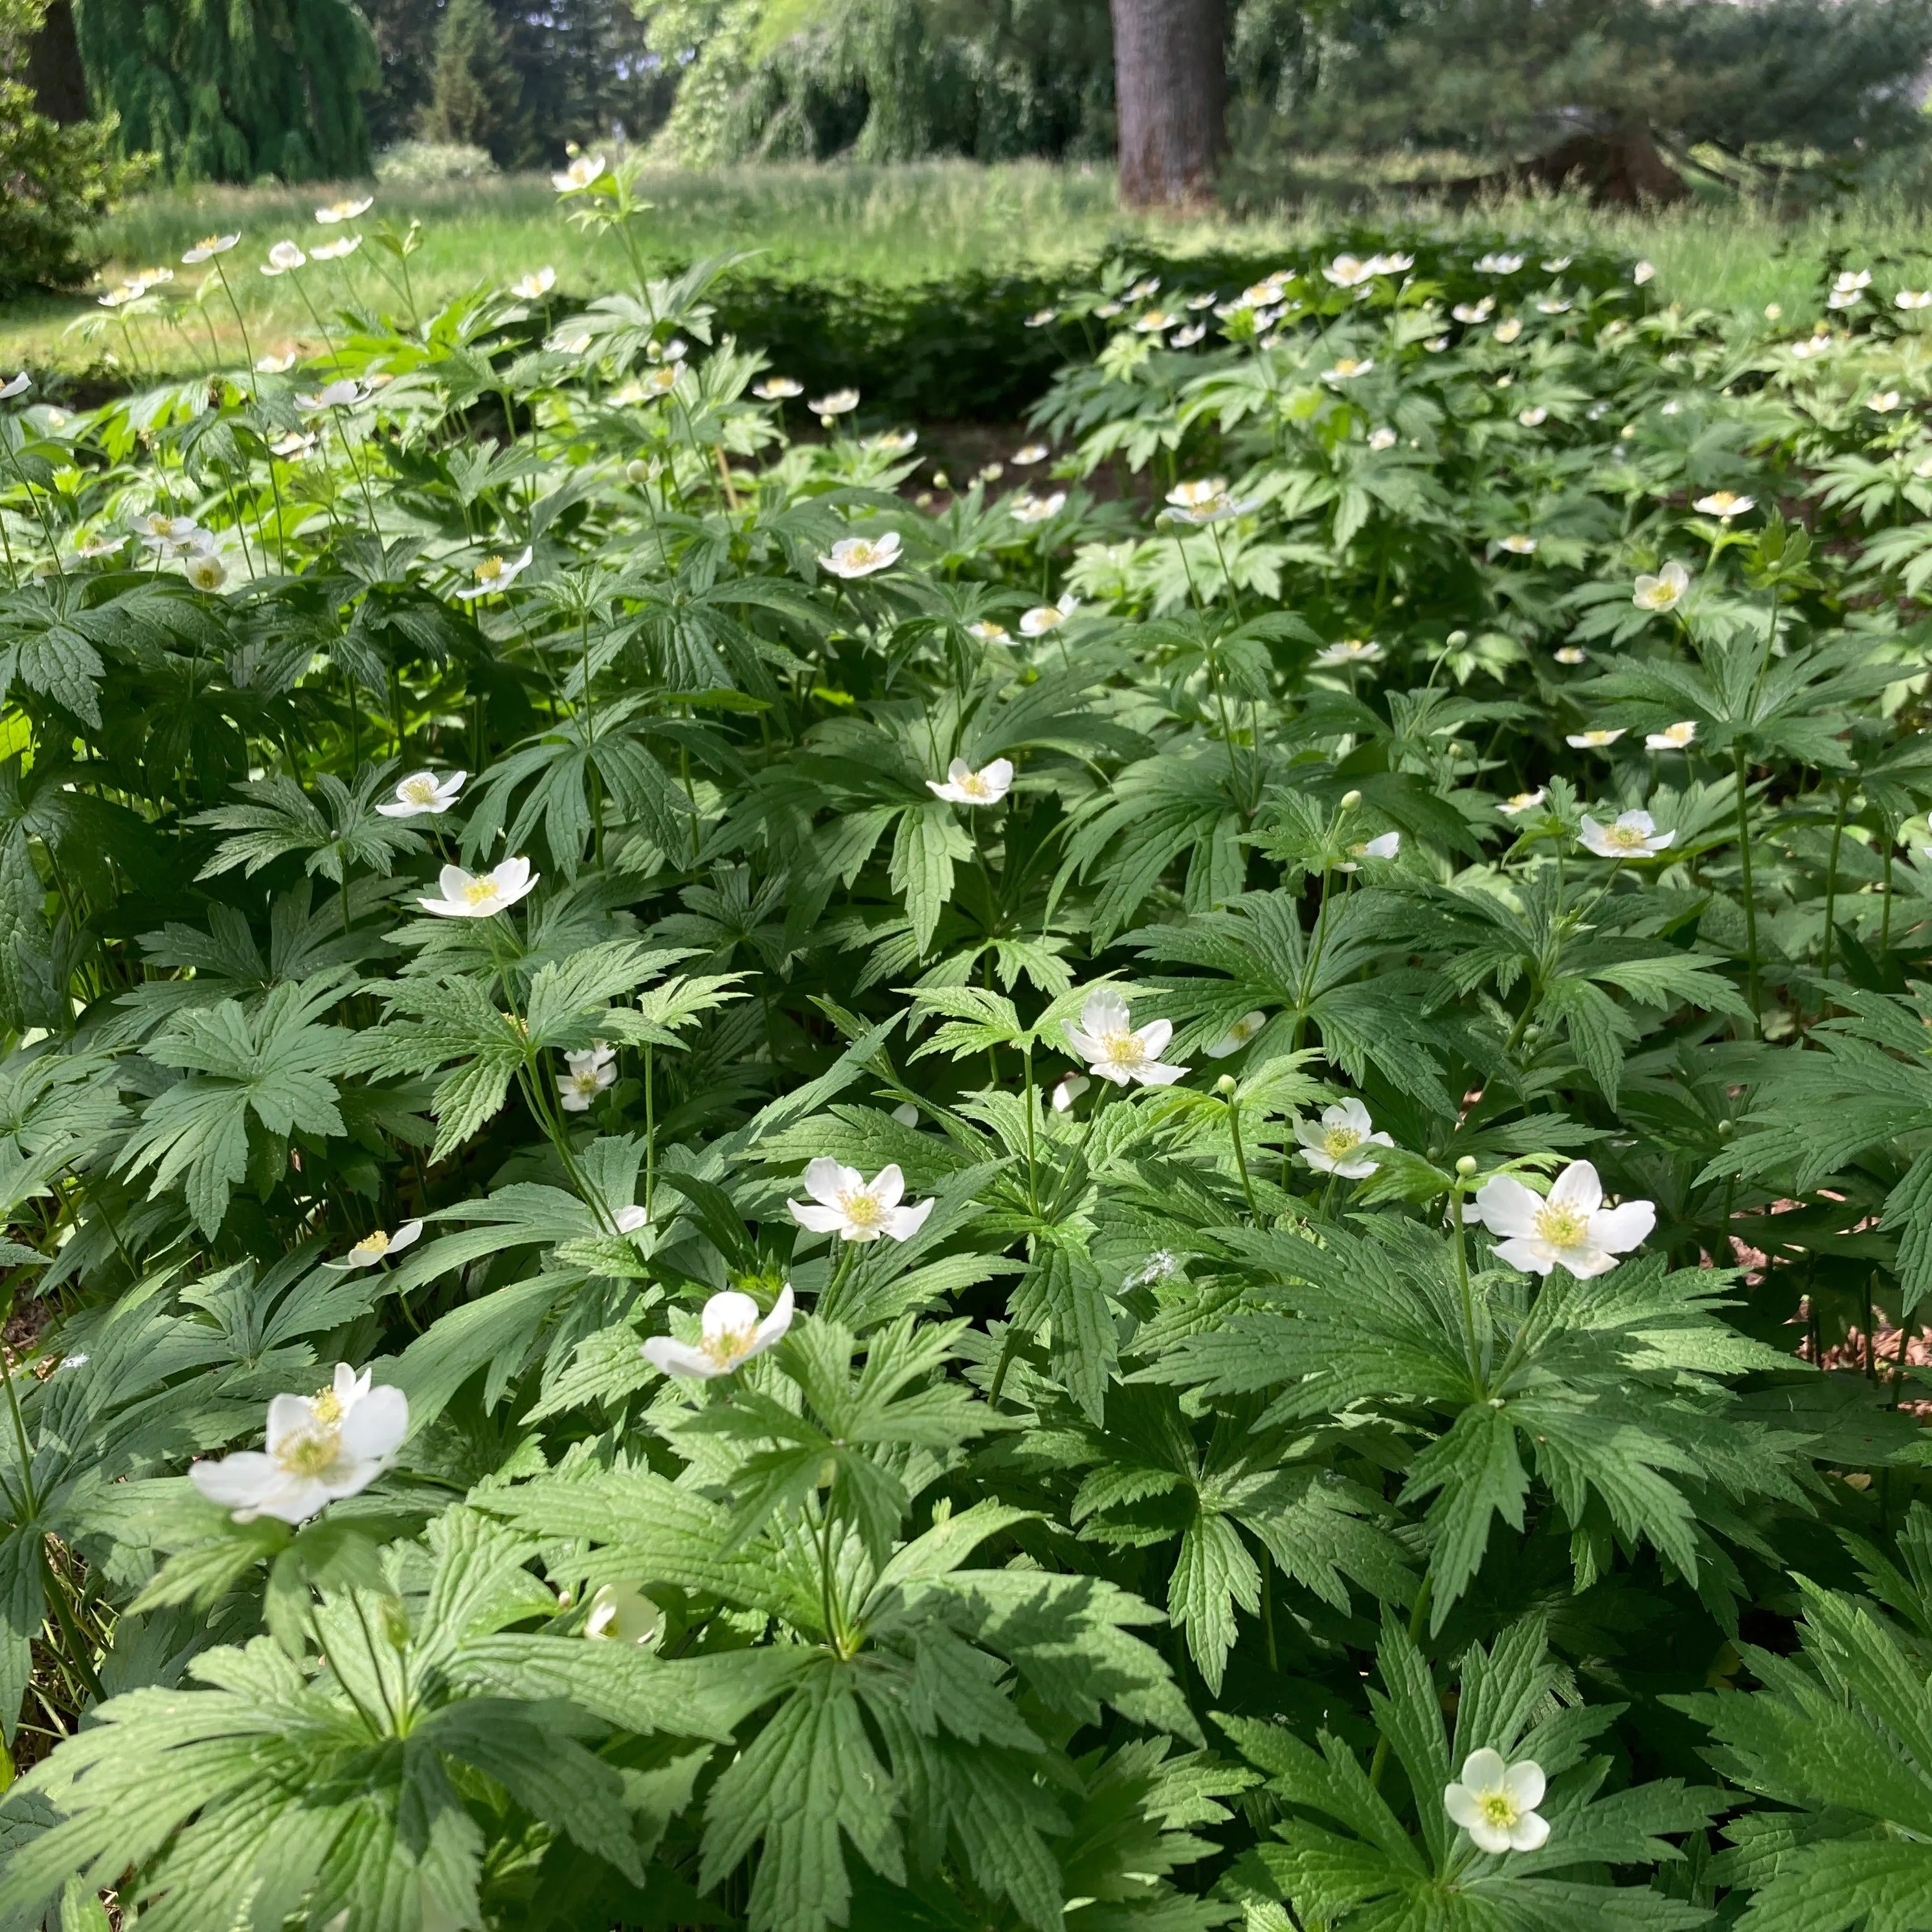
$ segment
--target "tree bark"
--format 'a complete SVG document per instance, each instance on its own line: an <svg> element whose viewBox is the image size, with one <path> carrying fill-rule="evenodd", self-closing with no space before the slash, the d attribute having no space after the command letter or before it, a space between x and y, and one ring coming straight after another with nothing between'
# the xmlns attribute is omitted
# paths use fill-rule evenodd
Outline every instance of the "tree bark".
<svg viewBox="0 0 1932 1932"><path fill-rule="evenodd" d="M1120 191L1124 203L1136 207L1197 202L1207 196L1216 165L1226 148L1226 0L1110 0L1114 38Z"/></svg>
<svg viewBox="0 0 1932 1932"><path fill-rule="evenodd" d="M87 88L70 0L50 0L40 27L31 46L25 80L34 92L37 111L58 124L68 126L87 119L90 112Z"/></svg>

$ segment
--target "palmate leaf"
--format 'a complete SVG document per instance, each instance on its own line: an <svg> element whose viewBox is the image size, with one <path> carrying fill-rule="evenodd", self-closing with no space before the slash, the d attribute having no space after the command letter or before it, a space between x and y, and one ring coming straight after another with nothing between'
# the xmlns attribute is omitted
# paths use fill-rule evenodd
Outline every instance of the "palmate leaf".
<svg viewBox="0 0 1932 1932"><path fill-rule="evenodd" d="M278 773L238 785L247 802L216 807L196 815L194 822L228 832L198 877L212 878L241 867L249 878L283 856L300 854L308 874L321 874L340 886L352 867L368 867L387 877L398 856L423 850L423 838L406 823L378 814L374 803L398 767L392 760L360 770L352 787L328 772L318 774L315 782L327 809L287 775Z"/></svg>
<svg viewBox="0 0 1932 1932"><path fill-rule="evenodd" d="M198 1226L212 1236L223 1224L231 1192L248 1171L250 1116L270 1134L285 1138L294 1132L334 1136L344 1132L334 1078L347 1066L348 1035L318 1019L356 983L353 974L340 970L274 988L252 1016L232 1000L181 1015L148 1046L147 1056L163 1066L183 1070L186 1076L150 1101L116 1162L134 1175L154 1170L149 1198L179 1183Z"/></svg>

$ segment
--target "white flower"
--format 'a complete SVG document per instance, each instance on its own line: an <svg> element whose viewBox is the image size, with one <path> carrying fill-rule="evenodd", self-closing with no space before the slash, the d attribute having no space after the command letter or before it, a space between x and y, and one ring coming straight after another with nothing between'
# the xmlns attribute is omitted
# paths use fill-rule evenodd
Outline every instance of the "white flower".
<svg viewBox="0 0 1932 1932"><path fill-rule="evenodd" d="M891 567L900 561L901 540L897 531L886 531L877 541L861 536L844 538L834 544L830 553L818 559L820 566L830 574L847 580L859 579Z"/></svg>
<svg viewBox="0 0 1932 1932"><path fill-rule="evenodd" d="M0 400L8 400L23 393L31 386L32 379L28 373L22 371L0 387Z"/></svg>
<svg viewBox="0 0 1932 1932"><path fill-rule="evenodd" d="M1167 494L1168 509L1162 514L1172 520L1198 526L1210 525L1246 514L1256 506L1256 500L1237 500L1230 494L1226 479L1218 476L1178 484Z"/></svg>
<svg viewBox="0 0 1932 1932"><path fill-rule="evenodd" d="M1204 340L1207 332L1204 325L1198 322L1188 325L1178 330L1169 340L1169 346L1174 349L1183 349L1192 347Z"/></svg>
<svg viewBox="0 0 1932 1932"><path fill-rule="evenodd" d="M1868 400L1865 406L1874 413L1884 414L1891 412L1898 408L1903 399L1900 391L1893 389L1880 392Z"/></svg>
<svg viewBox="0 0 1932 1932"><path fill-rule="evenodd" d="M374 197L343 200L315 209L315 220L324 225L333 225L356 218L366 213L374 205Z"/></svg>
<svg viewBox="0 0 1932 1932"><path fill-rule="evenodd" d="M982 620L968 625L965 628L968 634L985 643L994 643L1004 639L1010 634L1005 627L989 620Z"/></svg>
<svg viewBox="0 0 1932 1932"><path fill-rule="evenodd" d="M344 379L329 383L316 394L297 396L298 405L305 412L313 413L325 410L354 406L365 398L362 386L353 380Z"/></svg>
<svg viewBox="0 0 1932 1932"><path fill-rule="evenodd" d="M186 265L198 265L234 248L238 242L241 236L238 233L208 236L184 253L181 260Z"/></svg>
<svg viewBox="0 0 1932 1932"><path fill-rule="evenodd" d="M1826 298L1828 308L1834 310L1845 310L1861 303L1864 298L1863 292L1856 290L1833 290Z"/></svg>
<svg viewBox="0 0 1932 1932"><path fill-rule="evenodd" d="M590 332L581 331L556 332L546 340L545 347L550 352L580 357L591 347L593 338ZM660 393L674 382L674 371L669 382L664 380L662 371L652 372L652 385Z"/></svg>
<svg viewBox="0 0 1932 1932"><path fill-rule="evenodd" d="M1698 728L1695 720L1684 720L1672 724L1662 730L1646 734L1646 749L1653 752L1681 751L1687 748L1696 739Z"/></svg>
<svg viewBox="0 0 1932 1932"><path fill-rule="evenodd" d="M160 513L151 513L141 520L144 546L164 557L172 557L189 548L207 550L213 540L192 517L173 517Z"/></svg>
<svg viewBox="0 0 1932 1932"><path fill-rule="evenodd" d="M173 270L158 266L142 269L125 281L124 285L134 297L144 294L154 287L172 282L175 278Z"/></svg>
<svg viewBox="0 0 1932 1932"><path fill-rule="evenodd" d="M1570 667L1586 662L1588 654L1581 646L1566 646L1558 648L1552 654L1555 662Z"/></svg>
<svg viewBox="0 0 1932 1932"><path fill-rule="evenodd" d="M439 876L440 898L422 898L417 902L424 910L439 916L466 918L488 917L506 910L528 895L542 875L531 873L527 858L520 856L506 860L490 872L476 876L453 865L443 866Z"/></svg>
<svg viewBox="0 0 1932 1932"><path fill-rule="evenodd" d="M274 244L269 252L267 265L262 268L262 272L272 276L298 269L304 265L307 259L302 248L291 240L284 240Z"/></svg>
<svg viewBox="0 0 1932 1932"><path fill-rule="evenodd" d="M1449 347L1449 338L1446 335L1439 335L1425 340L1424 346L1426 351L1431 353L1442 353Z"/></svg>
<svg viewBox="0 0 1932 1932"><path fill-rule="evenodd" d="M1525 258L1522 255L1502 252L1495 252L1484 254L1474 262L1474 268L1476 272L1507 275L1514 274L1522 267Z"/></svg>
<svg viewBox="0 0 1932 1932"><path fill-rule="evenodd" d="M1366 440L1370 450L1379 452L1394 446L1399 440L1398 433L1392 428L1380 427L1372 430Z"/></svg>
<svg viewBox="0 0 1932 1932"><path fill-rule="evenodd" d="M902 1170L896 1163L886 1166L868 1184L859 1171L824 1156L808 1164L802 1183L814 1204L788 1201L788 1207L798 1225L813 1232L838 1234L850 1243L870 1243L885 1235L900 1242L910 1239L924 1224L934 1204L931 1198L914 1208L899 1205L905 1187Z"/></svg>
<svg viewBox="0 0 1932 1932"><path fill-rule="evenodd" d="M1334 364L1322 373L1322 380L1336 382L1356 379L1370 372L1375 366L1373 358L1358 358L1344 356L1337 358Z"/></svg>
<svg viewBox="0 0 1932 1932"><path fill-rule="evenodd" d="M1834 278L1833 288L1836 292L1846 293L1864 290L1870 285L1871 278L1869 270L1852 271L1840 271Z"/></svg>
<svg viewBox="0 0 1932 1932"><path fill-rule="evenodd" d="M908 428L902 430L882 432L871 440L871 447L888 454L902 454L908 453L917 446L918 434L916 429Z"/></svg>
<svg viewBox="0 0 1932 1932"><path fill-rule="evenodd" d="M1544 272L1552 274L1559 273L1570 265L1574 257L1569 254L1543 259L1540 266Z"/></svg>
<svg viewBox="0 0 1932 1932"><path fill-rule="evenodd" d="M1900 289L1894 297L1894 305L1900 310L1913 310L1932 307L1932 290L1912 290Z"/></svg>
<svg viewBox="0 0 1932 1932"><path fill-rule="evenodd" d="M890 1118L897 1124L910 1128L917 1128L921 1117L917 1106L912 1102L904 1102L894 1107L891 1111Z"/></svg>
<svg viewBox="0 0 1932 1932"><path fill-rule="evenodd" d="M454 592L458 601L471 601L506 590L532 562L533 552L527 544L519 556L507 561L499 555L488 556L473 568L474 584Z"/></svg>
<svg viewBox="0 0 1932 1932"><path fill-rule="evenodd" d="M1333 666L1358 664L1371 664L1381 661L1385 655L1383 647L1376 640L1357 638L1346 638L1329 644L1316 654L1316 662Z"/></svg>
<svg viewBox="0 0 1932 1932"><path fill-rule="evenodd" d="M598 1096L615 1084L619 1076L614 1050L599 1042L590 1048L566 1052L564 1055L568 1071L559 1084L560 1104L566 1112L587 1112Z"/></svg>
<svg viewBox="0 0 1932 1932"><path fill-rule="evenodd" d="M396 785L394 800L376 807L380 814L400 820L423 814L442 815L454 804L466 779L466 772L459 771L440 780L433 772L424 770L407 776Z"/></svg>
<svg viewBox="0 0 1932 1932"><path fill-rule="evenodd" d="M183 566L185 577L194 589L206 592L218 592L226 581L226 570L219 557L208 551L190 554Z"/></svg>
<svg viewBox="0 0 1932 1932"><path fill-rule="evenodd" d="M354 253L362 244L362 236L352 235L325 244L315 245L310 250L310 259L320 260L335 260L343 259Z"/></svg>
<svg viewBox="0 0 1932 1932"><path fill-rule="evenodd" d="M1097 318L1110 319L1122 313L1123 305L1120 302L1106 301L1098 304L1092 312Z"/></svg>
<svg viewBox="0 0 1932 1932"><path fill-rule="evenodd" d="M258 373L272 374L286 374L294 367L298 358L296 352L292 350L279 356L266 356L257 359L255 367Z"/></svg>
<svg viewBox="0 0 1932 1932"><path fill-rule="evenodd" d="M1558 315L1569 312L1572 305L1568 300L1556 298L1545 298L1538 301L1536 305L1539 313L1547 315Z"/></svg>
<svg viewBox="0 0 1932 1932"><path fill-rule="evenodd" d="M1463 1763L1460 1781L1448 1784L1444 1791L1444 1810L1453 1822L1465 1829L1480 1850L1492 1854L1538 1850L1548 1840L1550 1827L1534 1808L1541 1800L1546 1788L1545 1774L1535 1761L1526 1760L1509 1766L1496 1750L1485 1748L1470 1754Z"/></svg>
<svg viewBox="0 0 1932 1932"><path fill-rule="evenodd" d="M1648 1201L1630 1202L1615 1208L1604 1208L1600 1180L1593 1164L1581 1160L1568 1166L1544 1199L1507 1174L1492 1176L1477 1192L1474 1204L1484 1224L1498 1239L1496 1252L1508 1266L1547 1276L1559 1264L1579 1278L1591 1278L1616 1267L1617 1256L1640 1245L1654 1228L1654 1205Z"/></svg>
<svg viewBox="0 0 1932 1932"><path fill-rule="evenodd" d="M1502 550L1512 554L1527 556L1534 554L1538 547L1538 539L1525 533L1514 533L1501 538L1499 546Z"/></svg>
<svg viewBox="0 0 1932 1932"><path fill-rule="evenodd" d="M526 300L538 300L554 290L556 279L554 268L547 266L542 268L526 274L512 285L512 292L519 298Z"/></svg>
<svg viewBox="0 0 1932 1932"><path fill-rule="evenodd" d="M219 1461L196 1461L188 1472L196 1486L210 1502L231 1508L235 1521L247 1523L264 1514L296 1525L318 1513L330 1501L360 1493L390 1466L408 1432L408 1404L403 1391L393 1387L369 1388L368 1371L358 1378L345 1364L338 1365L333 1388L310 1399L286 1394L274 1397L267 1413L266 1452L238 1452Z"/></svg>
<svg viewBox="0 0 1932 1932"><path fill-rule="evenodd" d="M642 1345L641 1353L660 1372L693 1379L710 1379L730 1374L749 1360L776 1345L789 1329L794 1315L794 1293L789 1283L783 1287L769 1316L760 1321L757 1303L748 1294L732 1290L714 1294L707 1300L700 1317L700 1340L694 1346L667 1336L651 1338Z"/></svg>
<svg viewBox="0 0 1932 1932"><path fill-rule="evenodd" d="M612 1218L615 1232L620 1235L628 1235L638 1232L646 1226L650 1217L643 1205L634 1204L617 1208Z"/></svg>
<svg viewBox="0 0 1932 1932"><path fill-rule="evenodd" d="M1518 412L1517 420L1522 426L1532 428L1541 426L1547 419L1549 413L1547 408L1541 406L1532 406L1523 409Z"/></svg>
<svg viewBox="0 0 1932 1932"><path fill-rule="evenodd" d="M1834 346L1832 338L1827 334L1820 332L1808 338L1791 344L1791 352L1794 358L1802 361L1811 359L1828 352Z"/></svg>
<svg viewBox="0 0 1932 1932"><path fill-rule="evenodd" d="M1010 760L998 758L976 772L962 758L956 758L950 762L945 781L926 780L928 788L939 798L948 802L968 806L998 804L1006 796L1012 782L1015 766Z"/></svg>
<svg viewBox="0 0 1932 1932"><path fill-rule="evenodd" d="M1378 272L1377 258L1364 260L1346 254L1339 255L1321 272L1326 280L1337 287L1353 288L1370 280Z"/></svg>
<svg viewBox="0 0 1932 1932"><path fill-rule="evenodd" d="M1480 324L1487 320L1495 308L1495 298L1486 296L1475 303L1456 304L1450 310L1454 319L1465 324Z"/></svg>
<svg viewBox="0 0 1932 1932"><path fill-rule="evenodd" d="M1312 1169L1350 1180L1365 1178L1377 1172L1380 1162L1362 1150L1375 1145L1393 1147L1394 1144L1389 1134L1373 1131L1372 1118L1361 1102L1352 1096L1323 1109L1318 1126L1298 1119L1294 1129L1300 1146L1299 1158Z"/></svg>
<svg viewBox="0 0 1932 1932"><path fill-rule="evenodd" d="M1532 790L1518 794L1499 803L1497 808L1505 815L1514 817L1527 812L1542 803L1546 794L1546 788L1539 787Z"/></svg>
<svg viewBox="0 0 1932 1932"><path fill-rule="evenodd" d="M1393 860L1400 854L1400 832L1391 831L1350 846L1351 860L1340 862L1337 869L1346 873L1359 870L1359 862L1364 860Z"/></svg>
<svg viewBox="0 0 1932 1932"><path fill-rule="evenodd" d="M1161 285L1161 278L1156 276L1142 278L1126 290L1124 299L1130 302L1145 299L1157 292Z"/></svg>
<svg viewBox="0 0 1932 1932"><path fill-rule="evenodd" d="M1057 311L1051 308L1036 310L1024 319L1024 326L1030 328L1038 328L1049 326L1057 320Z"/></svg>
<svg viewBox="0 0 1932 1932"><path fill-rule="evenodd" d="M1131 326L1136 332L1147 334L1160 334L1175 326L1179 318L1169 312L1156 308L1146 312L1136 320Z"/></svg>
<svg viewBox="0 0 1932 1932"><path fill-rule="evenodd" d="M1754 497L1723 489L1696 500L1694 506L1700 513L1717 517L1726 522L1738 516L1747 514L1756 506Z"/></svg>
<svg viewBox="0 0 1932 1932"><path fill-rule="evenodd" d="M1493 338L1500 344L1507 345L1514 342L1521 335L1523 325L1519 318L1511 316L1499 323L1492 332Z"/></svg>
<svg viewBox="0 0 1932 1932"><path fill-rule="evenodd" d="M1092 1086L1092 1081L1086 1076L1069 1072L1061 1077L1052 1090L1051 1105L1055 1113L1065 1113L1070 1111L1080 1096Z"/></svg>
<svg viewBox="0 0 1932 1932"><path fill-rule="evenodd" d="M1064 492L1055 492L1045 498L1036 498L1024 492L1016 496L1010 506L1010 512L1015 520L1027 525L1042 523L1059 514L1064 508L1067 498Z"/></svg>
<svg viewBox="0 0 1932 1932"><path fill-rule="evenodd" d="M1034 442L1028 443L1013 453L1010 460L1014 465L1020 466L1032 466L1047 460L1051 452L1048 444Z"/></svg>
<svg viewBox="0 0 1932 1932"><path fill-rule="evenodd" d="M1691 580L1690 572L1683 563L1673 560L1664 563L1657 575L1639 574L1635 580L1632 602L1635 608L1654 612L1667 612L1675 608L1688 592Z"/></svg>
<svg viewBox="0 0 1932 1932"><path fill-rule="evenodd" d="M322 1265L334 1269L346 1270L370 1267L412 1244L421 1237L424 1223L419 1219L403 1223L393 1234L379 1228L354 1244L342 1259L326 1262Z"/></svg>
<svg viewBox="0 0 1932 1932"><path fill-rule="evenodd" d="M1021 634L1030 638L1040 636L1066 622L1079 607L1079 598L1064 594L1057 603L1035 607L1024 613L1020 620Z"/></svg>
<svg viewBox="0 0 1932 1932"><path fill-rule="evenodd" d="M605 166L604 158L600 154L584 154L573 160L566 170L553 174L553 186L557 193L566 195L583 192L592 186L604 175Z"/></svg>
<svg viewBox="0 0 1932 1932"><path fill-rule="evenodd" d="M1220 1037L1204 1049L1209 1058L1217 1060L1229 1058L1249 1044L1264 1028L1268 1018L1265 1012L1259 1009L1252 1010L1234 1022Z"/></svg>
<svg viewBox="0 0 1932 1932"><path fill-rule="evenodd" d="M1413 255L1400 253L1372 255L1366 265L1376 274L1394 274L1402 273L1414 266Z"/></svg>
<svg viewBox="0 0 1932 1932"><path fill-rule="evenodd" d="M318 439L314 434L289 431L268 446L271 454L284 460L297 460L305 458L314 449Z"/></svg>
<svg viewBox="0 0 1932 1932"><path fill-rule="evenodd" d="M1643 810L1629 810L1606 826L1586 814L1580 821L1580 842L1595 856L1613 859L1647 858L1663 852L1675 842L1676 831L1658 834L1652 814Z"/></svg>
<svg viewBox="0 0 1932 1932"><path fill-rule="evenodd" d="M1090 1074L1124 1088L1132 1082L1150 1086L1166 1086L1180 1080L1189 1070L1162 1063L1160 1056L1172 1035L1172 1023L1163 1018L1137 1030L1130 1028L1129 1002L1116 988L1101 986L1089 994L1083 1006L1079 1027L1067 1026L1066 1037L1075 1053L1088 1063Z"/></svg>
<svg viewBox="0 0 1932 1932"><path fill-rule="evenodd" d="M1596 728L1578 734L1566 734L1566 742L1573 748L1604 748L1616 743L1624 734L1624 728Z"/></svg>
<svg viewBox="0 0 1932 1932"><path fill-rule="evenodd" d="M664 1611L634 1583L604 1584L593 1594L582 1631L586 1640L613 1641L641 1646L653 1646L662 1636L665 1625Z"/></svg>
<svg viewBox="0 0 1932 1932"><path fill-rule="evenodd" d="M1634 266L1632 272L1632 281L1637 286L1646 285L1654 277L1656 272L1654 264L1646 260L1638 261Z"/></svg>
<svg viewBox="0 0 1932 1932"><path fill-rule="evenodd" d="M91 561L118 554L125 548L125 538L107 532L85 538L76 544L74 554L78 559Z"/></svg>
<svg viewBox="0 0 1932 1932"><path fill-rule="evenodd" d="M751 393L760 400L767 401L780 400L797 397L802 393L803 386L794 379L781 375L773 375L752 385Z"/></svg>
<svg viewBox="0 0 1932 1932"><path fill-rule="evenodd" d="M1208 292L1188 298L1185 306L1191 311L1200 312L1214 308L1218 298L1214 292Z"/></svg>
<svg viewBox="0 0 1932 1932"><path fill-rule="evenodd" d="M860 399L860 392L855 388L850 388L831 392L810 403L808 406L826 423L838 416L850 412L856 408Z"/></svg>

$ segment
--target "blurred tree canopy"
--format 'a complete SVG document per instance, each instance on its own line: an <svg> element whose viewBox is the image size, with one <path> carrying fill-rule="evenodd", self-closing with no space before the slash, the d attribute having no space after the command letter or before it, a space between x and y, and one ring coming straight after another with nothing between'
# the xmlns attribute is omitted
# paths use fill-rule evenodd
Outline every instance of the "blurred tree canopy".
<svg viewBox="0 0 1932 1932"><path fill-rule="evenodd" d="M367 172L371 157L361 95L378 82L376 52L368 22L349 0L76 0L74 13L80 50L96 110L118 116L121 152L153 154L164 172L175 179L247 182L270 176L292 180L352 176Z"/></svg>

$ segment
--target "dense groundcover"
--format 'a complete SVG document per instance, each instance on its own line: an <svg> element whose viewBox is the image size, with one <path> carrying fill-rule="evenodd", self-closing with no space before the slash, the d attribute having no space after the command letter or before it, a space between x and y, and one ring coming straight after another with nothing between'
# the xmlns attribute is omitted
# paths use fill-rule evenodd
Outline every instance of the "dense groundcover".
<svg viewBox="0 0 1932 1932"><path fill-rule="evenodd" d="M1067 292L1048 328L1081 342L1000 476L938 484L902 427L790 384L712 325L706 271L632 284L525 343L542 285L333 324L318 353L65 417L10 385L4 455L0 992L10 1352L0 1431L0 1697L14 1781L0 1805L0 1926L168 1928L1020 1928L1046 1932L1911 1930L1932 1923L1932 1541L1911 1308L1932 1282L1924 582L1932 570L1932 448L1916 407L1926 296L1848 266L1818 333L1793 339L1660 306L1645 266L1498 236L1490 253L1353 236L1244 291L1176 278ZM585 163L561 200L628 260L631 184ZM203 272L252 274L272 237L214 238Z"/></svg>

